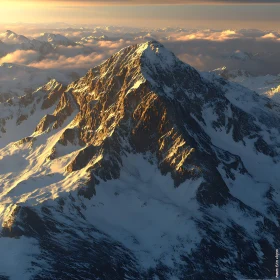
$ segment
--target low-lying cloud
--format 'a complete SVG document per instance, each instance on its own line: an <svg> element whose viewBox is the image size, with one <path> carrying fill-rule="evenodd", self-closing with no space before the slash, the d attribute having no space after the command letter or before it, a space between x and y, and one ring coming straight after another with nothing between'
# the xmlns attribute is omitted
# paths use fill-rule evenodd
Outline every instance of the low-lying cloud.
<svg viewBox="0 0 280 280"><path fill-rule="evenodd" d="M279 67L280 59L280 36L278 32L274 30L265 31L253 29L233 30L229 29L225 30L194 30L179 28L143 29L120 27L89 27L83 28L79 27L67 27L55 28L47 27L41 28L33 25L31 29L37 35L40 31L61 34L78 43L76 46L57 46L53 52L43 56L37 52L32 50L18 50L8 54L0 58L1 63L6 62L22 64L45 69L71 70L80 69L86 70L99 64L124 47L154 39L162 42L165 46L176 54L180 59L189 64L202 71L207 71L224 66L230 69L243 69L249 71L253 74L278 74L280 71ZM32 33L27 27L27 35Z"/></svg>
<svg viewBox="0 0 280 280"><path fill-rule="evenodd" d="M38 60L40 56L38 52L31 50L17 50L13 52L6 54L4 57L0 58L0 63L10 63L23 64L27 64L27 65L33 62L34 61Z"/></svg>
<svg viewBox="0 0 280 280"><path fill-rule="evenodd" d="M54 56L35 62L30 63L29 66L36 67L42 69L72 69L74 70L86 68L87 69L91 68L96 65L100 63L105 59L105 55L103 54L96 53L92 53L88 55L78 55L70 57L68 57L61 55Z"/></svg>

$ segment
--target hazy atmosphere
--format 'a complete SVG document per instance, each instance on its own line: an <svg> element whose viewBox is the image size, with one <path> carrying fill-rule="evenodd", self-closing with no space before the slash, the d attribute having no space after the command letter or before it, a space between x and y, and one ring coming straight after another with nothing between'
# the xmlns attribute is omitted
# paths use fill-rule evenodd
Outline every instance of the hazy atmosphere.
<svg viewBox="0 0 280 280"><path fill-rule="evenodd" d="M279 17L280 9L278 0L272 1L151 1L101 1L65 1L53 0L47 1L43 0L39 1L31 0L1 0L0 23L14 22L37 23L42 23L65 22L73 24L94 24L117 25L124 25L142 27L178 26L186 28L222 28L254 28L276 28L280 21Z"/></svg>

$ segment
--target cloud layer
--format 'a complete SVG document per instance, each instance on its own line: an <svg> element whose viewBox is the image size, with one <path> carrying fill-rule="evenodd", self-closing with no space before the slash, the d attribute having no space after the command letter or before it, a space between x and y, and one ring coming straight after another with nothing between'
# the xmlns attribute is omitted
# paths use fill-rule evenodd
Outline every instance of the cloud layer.
<svg viewBox="0 0 280 280"><path fill-rule="evenodd" d="M280 55L280 35L276 30L262 31L253 29L235 30L228 29L224 30L169 28L147 29L120 27L85 27L87 28L65 26L56 28L44 26L44 28L32 25L21 29L26 31L24 35L35 38L42 32L58 33L65 36L78 44L71 46L54 46L54 51L47 54L43 55L33 50L17 50L1 57L0 62L18 63L43 69L54 69L62 71L67 71L71 70L75 71L80 69L85 71L99 64L124 47L154 39L162 42L165 46L171 50L182 60L203 71L206 71L225 66L230 69L243 69L249 71L254 74L278 74L280 71L279 67Z"/></svg>

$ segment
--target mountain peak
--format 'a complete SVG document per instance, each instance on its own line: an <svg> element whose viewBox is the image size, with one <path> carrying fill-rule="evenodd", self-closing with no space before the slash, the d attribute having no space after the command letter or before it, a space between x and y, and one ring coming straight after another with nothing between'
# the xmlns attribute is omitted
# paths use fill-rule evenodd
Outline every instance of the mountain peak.
<svg viewBox="0 0 280 280"><path fill-rule="evenodd" d="M152 41L148 41L144 43L129 46L121 50L117 53L114 55L117 56L128 53L130 56L134 56L143 58L144 57L148 59L154 60L156 58L161 60L168 59L164 61L167 63L174 60L179 61L179 59L170 51L165 48L160 42L153 40ZM157 61L153 61L151 62L155 62Z"/></svg>
<svg viewBox="0 0 280 280"><path fill-rule="evenodd" d="M169 67L179 66L190 67L189 65L179 60L174 54L174 53L167 49L164 45L157 41L153 40L139 45L138 46L137 52L142 54L142 62L145 63L148 61L155 65L159 65L166 70L170 70Z"/></svg>
<svg viewBox="0 0 280 280"><path fill-rule="evenodd" d="M12 35L16 35L13 31L9 30L4 31L6 32L0 33L0 38L5 40L6 39L10 36Z"/></svg>
<svg viewBox="0 0 280 280"><path fill-rule="evenodd" d="M72 45L72 46L76 45L75 42L74 42L70 40L66 37L60 34L48 33L42 33L40 37L39 37L36 39L43 42L47 42L50 43L54 45L63 45L67 46Z"/></svg>
<svg viewBox="0 0 280 280"><path fill-rule="evenodd" d="M150 47L153 48L157 47L158 48L165 48L164 45L159 42L160 41L155 40L151 40L140 44L138 44L139 48L146 49Z"/></svg>
<svg viewBox="0 0 280 280"><path fill-rule="evenodd" d="M146 43L125 48L92 70L84 77L65 87L53 80L33 93L0 104L0 205L0 240L9 245L4 252L16 252L35 271L31 278L52 279L140 279L227 279L258 277L273 277L274 273L275 249L279 247L279 180L280 112L279 105L244 88L214 76L212 80L203 77L194 69L181 61L155 40ZM32 250L21 250L18 240L32 240ZM217 269L221 263L225 265L222 270ZM33 251L41 254L31 255ZM225 263L225 257L231 260ZM7 277L11 274L8 268Z"/></svg>
<svg viewBox="0 0 280 280"><path fill-rule="evenodd" d="M6 33L8 35L13 35L11 34L18 35L16 33L10 30L6 30L5 34Z"/></svg>
<svg viewBox="0 0 280 280"><path fill-rule="evenodd" d="M18 36L25 37L23 35L19 35L13 31L11 30L6 30L6 32L2 33L2 36L8 38L15 38L20 37Z"/></svg>
<svg viewBox="0 0 280 280"><path fill-rule="evenodd" d="M43 33L42 32L41 37L49 38L47 39L62 38L66 38L66 37L60 34L48 33Z"/></svg>
<svg viewBox="0 0 280 280"><path fill-rule="evenodd" d="M194 68L178 59L172 52L167 49L160 43L156 41L149 41L149 42L139 45L136 52L141 54L141 70L142 74L147 81L149 81L153 89L155 89L159 92L168 97L173 98L177 90L181 88L183 83L189 78L189 80L195 83L200 84L200 75Z"/></svg>
<svg viewBox="0 0 280 280"><path fill-rule="evenodd" d="M164 45L159 42L155 40L150 40L152 41L147 41L147 42L136 45L136 53L141 54L150 55L152 54L160 56L164 54L171 57L175 59L177 59L175 55L170 51L165 48ZM134 46L131 46L127 48L131 48Z"/></svg>
<svg viewBox="0 0 280 280"><path fill-rule="evenodd" d="M10 30L6 30L6 32L0 34L0 37L4 43L26 43L30 41L28 38L22 35L18 35L18 34Z"/></svg>
<svg viewBox="0 0 280 280"><path fill-rule="evenodd" d="M160 63L162 67L166 68L174 65L174 63L179 61L173 53L165 48L162 44L157 41L152 40L154 41L149 41L143 44L140 44L138 48L137 52L142 53L144 59L149 60L149 61L156 64Z"/></svg>
<svg viewBox="0 0 280 280"><path fill-rule="evenodd" d="M168 50L160 43L156 41L148 41L148 42L127 47L121 50L100 65L92 69L88 72L87 76L82 79L84 83L80 83L79 86L84 87L84 86L91 87L94 80L99 78L103 80L112 79L116 79L117 76L122 77L127 74L127 85L133 89L137 88L144 83L148 83L151 89L159 95L173 99L181 87L189 86L192 84L201 85L201 78L199 73L193 68L187 64L179 60L172 52Z"/></svg>
<svg viewBox="0 0 280 280"><path fill-rule="evenodd" d="M213 70L213 72L228 80L228 79L232 79L240 77L250 77L252 76L251 73L243 69L228 69L228 68L224 66L225 67L218 68Z"/></svg>

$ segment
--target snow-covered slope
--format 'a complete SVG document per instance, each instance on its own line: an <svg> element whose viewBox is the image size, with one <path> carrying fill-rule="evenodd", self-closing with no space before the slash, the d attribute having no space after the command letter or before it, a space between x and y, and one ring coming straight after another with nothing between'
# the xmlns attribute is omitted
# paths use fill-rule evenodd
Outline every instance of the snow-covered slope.
<svg viewBox="0 0 280 280"><path fill-rule="evenodd" d="M5 101L16 96L21 96L27 93L32 93L34 90L50 81L50 80L54 78L61 83L65 84L65 85L77 79L81 76L80 73L69 71L45 70L40 69L12 63L4 63L0 65L0 103Z"/></svg>
<svg viewBox="0 0 280 280"><path fill-rule="evenodd" d="M279 103L280 101L280 75L276 76L271 75L261 76L252 76L249 72L242 70L229 70L225 67L214 70L213 72L221 76L226 79L231 81L242 85L260 94L268 97Z"/></svg>
<svg viewBox="0 0 280 280"><path fill-rule="evenodd" d="M195 69L179 60L160 43L153 41L123 49L102 64L90 70L87 75L65 87L55 81L50 82L31 94L0 104L0 218L2 226L0 244L4 250L5 260L0 263L0 275L14 279L112 279L208 279L272 278L275 274L275 248L279 248L279 187L280 105L236 84L227 81L213 74L199 74ZM17 269L7 261L17 255Z"/></svg>
<svg viewBox="0 0 280 280"><path fill-rule="evenodd" d="M54 50L51 44L47 42L44 42L33 39L30 39L22 35L19 35L12 31L8 30L6 32L2 33L0 33L0 39L3 43L1 47L1 41L0 43L0 55L2 49L4 50L2 56L8 53L12 52L16 50L31 50L38 51L40 54L45 55L53 51Z"/></svg>
<svg viewBox="0 0 280 280"><path fill-rule="evenodd" d="M22 35L19 35L14 32L10 30L8 30L5 32L0 34L0 37L2 41L6 43L17 44L25 44L29 43L30 40L26 37Z"/></svg>

